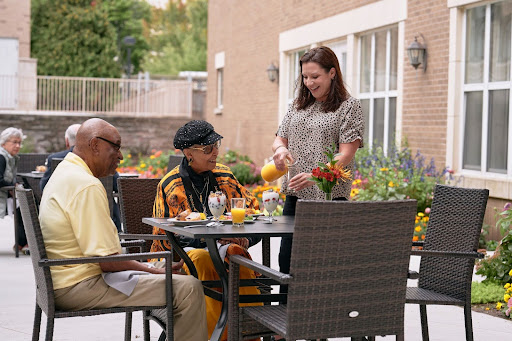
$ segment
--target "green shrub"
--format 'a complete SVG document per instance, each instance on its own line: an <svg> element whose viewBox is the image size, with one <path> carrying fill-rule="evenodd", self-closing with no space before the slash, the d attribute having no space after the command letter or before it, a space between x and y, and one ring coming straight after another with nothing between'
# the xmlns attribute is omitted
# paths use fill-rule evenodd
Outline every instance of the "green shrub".
<svg viewBox="0 0 512 341"><path fill-rule="evenodd" d="M229 150L228 152L218 158L218 162L219 162L229 167L239 182L243 185L251 185L260 183L262 180L260 173L262 168L257 166L248 156L239 154L238 152L233 150Z"/></svg>
<svg viewBox="0 0 512 341"><path fill-rule="evenodd" d="M445 184L445 175L452 176L448 170L437 171L434 161L426 162L425 157L418 151L415 157L407 146L400 150L393 148L385 155L383 148L374 145L371 151L368 147L358 151L355 157L355 177L358 188L355 194L353 190L355 200L389 200L416 199L418 203L418 212L425 212L426 208L431 206L434 188L437 183Z"/></svg>
<svg viewBox="0 0 512 341"><path fill-rule="evenodd" d="M477 304L496 303L502 300L506 290L504 289L502 285L495 283L476 282L472 282L472 286L471 301L472 304Z"/></svg>

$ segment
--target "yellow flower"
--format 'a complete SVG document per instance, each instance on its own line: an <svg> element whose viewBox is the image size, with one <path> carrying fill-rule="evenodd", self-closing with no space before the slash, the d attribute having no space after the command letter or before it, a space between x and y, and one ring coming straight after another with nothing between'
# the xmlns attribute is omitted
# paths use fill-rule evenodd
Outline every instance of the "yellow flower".
<svg viewBox="0 0 512 341"><path fill-rule="evenodd" d="M509 272L509 276L511 276L512 278L512 268Z"/></svg>
<svg viewBox="0 0 512 341"><path fill-rule="evenodd" d="M388 184L389 187L394 187L394 184L391 180Z"/></svg>
<svg viewBox="0 0 512 341"><path fill-rule="evenodd" d="M508 301L510 298L511 297L510 294L505 294L504 297L504 301L507 302L508 302Z"/></svg>
<svg viewBox="0 0 512 341"><path fill-rule="evenodd" d="M146 164L145 163L141 163L140 166L140 168L145 168L146 166Z"/></svg>
<svg viewBox="0 0 512 341"><path fill-rule="evenodd" d="M416 232L421 232L422 228L419 226L418 225L415 229Z"/></svg>
<svg viewBox="0 0 512 341"><path fill-rule="evenodd" d="M120 160L120 161L121 166L124 162L124 160Z"/></svg>
<svg viewBox="0 0 512 341"><path fill-rule="evenodd" d="M133 155L129 154L128 153L127 158L132 158L132 156Z"/></svg>
<svg viewBox="0 0 512 341"><path fill-rule="evenodd" d="M155 159L155 155L151 155L150 158L151 159Z"/></svg>
<svg viewBox="0 0 512 341"><path fill-rule="evenodd" d="M505 289L509 289L507 288L511 287L511 283L506 283L504 286Z"/></svg>
<svg viewBox="0 0 512 341"><path fill-rule="evenodd" d="M380 171L384 171L382 172L387 171L390 169L386 168L380 168Z"/></svg>
<svg viewBox="0 0 512 341"><path fill-rule="evenodd" d="M486 312L487 311L491 309L488 307L485 308Z"/></svg>
<svg viewBox="0 0 512 341"><path fill-rule="evenodd" d="M496 309L499 310L501 310L502 307L502 303L500 302L499 301L496 305Z"/></svg>
<svg viewBox="0 0 512 341"><path fill-rule="evenodd" d="M418 215L416 216L423 217L424 217L424 213L420 212L416 214Z"/></svg>

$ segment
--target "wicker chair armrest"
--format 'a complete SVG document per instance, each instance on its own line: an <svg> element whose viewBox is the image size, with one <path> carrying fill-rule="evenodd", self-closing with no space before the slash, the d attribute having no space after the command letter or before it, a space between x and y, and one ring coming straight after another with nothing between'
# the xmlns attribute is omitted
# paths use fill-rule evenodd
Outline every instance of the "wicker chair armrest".
<svg viewBox="0 0 512 341"><path fill-rule="evenodd" d="M242 265L255 271L277 281L283 284L289 284L293 278L289 274L285 274L278 271L270 268L263 265L241 256L237 255L233 255L228 259L232 262Z"/></svg>
<svg viewBox="0 0 512 341"><path fill-rule="evenodd" d="M143 240L127 240L129 241L121 240L120 243L122 247L141 247L145 245L145 241Z"/></svg>
<svg viewBox="0 0 512 341"><path fill-rule="evenodd" d="M416 280L414 279L419 279L420 275L419 272L411 270L410 271L409 269L407 278L409 279Z"/></svg>
<svg viewBox="0 0 512 341"><path fill-rule="evenodd" d="M0 187L1 192L2 191L7 191L14 190L15 188L15 186L14 186L8 185L10 186L6 186Z"/></svg>
<svg viewBox="0 0 512 341"><path fill-rule="evenodd" d="M424 245L424 241L413 241L412 244L412 246L421 247L425 246Z"/></svg>
<svg viewBox="0 0 512 341"><path fill-rule="evenodd" d="M152 240L166 240L168 239L166 235L162 235L144 234L133 234L123 233L119 233L119 238L122 239L133 239Z"/></svg>
<svg viewBox="0 0 512 341"><path fill-rule="evenodd" d="M58 266L74 264L98 263L105 262L121 261L134 260L144 260L154 258L165 258L167 262L172 262L172 253L167 251L162 252L140 253L127 254L113 255L109 256L91 257L86 257L63 259L47 259L47 258L39 260L39 266L45 267L48 266Z"/></svg>
<svg viewBox="0 0 512 341"><path fill-rule="evenodd" d="M483 259L485 255L483 253L477 252L468 252L446 251L423 250L412 250L411 255L423 256L442 257L446 257L469 258L476 258Z"/></svg>

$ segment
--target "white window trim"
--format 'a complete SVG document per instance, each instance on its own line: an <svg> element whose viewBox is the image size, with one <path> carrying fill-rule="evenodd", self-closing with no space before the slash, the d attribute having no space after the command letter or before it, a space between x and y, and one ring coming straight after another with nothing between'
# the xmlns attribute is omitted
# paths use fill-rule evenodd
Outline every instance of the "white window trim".
<svg viewBox="0 0 512 341"><path fill-rule="evenodd" d="M225 61L225 52L223 51L215 54L215 66L216 74L215 76L217 80L216 85L216 106L214 109L214 114L218 115L222 113L224 107L223 104L224 102L222 97L221 99L221 91L218 90L222 87L222 93L225 93L223 88L225 83L224 81L225 73L224 75ZM219 79L218 75L219 75L218 71L222 69L222 79Z"/></svg>

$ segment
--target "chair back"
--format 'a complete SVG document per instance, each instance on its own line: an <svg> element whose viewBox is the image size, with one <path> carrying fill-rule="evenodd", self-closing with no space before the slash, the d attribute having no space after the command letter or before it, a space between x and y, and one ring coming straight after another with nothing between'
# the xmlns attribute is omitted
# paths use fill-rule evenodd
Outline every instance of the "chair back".
<svg viewBox="0 0 512 341"><path fill-rule="evenodd" d="M424 250L472 252L477 250L489 193L488 189L478 189L462 188L443 185L436 185L424 244ZM473 258L437 257L422 257L420 265L420 276L418 287L435 291L465 301L469 299L473 268L475 262Z"/></svg>
<svg viewBox="0 0 512 341"><path fill-rule="evenodd" d="M167 168L167 172L171 171L174 168L178 165L181 164L183 157L182 155L170 155L169 158L169 160Z"/></svg>
<svg viewBox="0 0 512 341"><path fill-rule="evenodd" d="M366 202L318 201L307 201L299 200L297 204L291 258L290 275L294 278L289 285L287 304L287 339L310 339L364 335L390 335L403 333L407 276L417 202L413 200Z"/></svg>
<svg viewBox="0 0 512 341"><path fill-rule="evenodd" d="M113 189L113 176L107 176L105 177L99 178L99 179L105 188L107 196L107 198L109 206L110 216L113 217L113 208L114 204Z"/></svg>
<svg viewBox="0 0 512 341"><path fill-rule="evenodd" d="M118 186L120 202L122 220L124 232L131 234L152 234L152 227L141 222L143 217L151 217L153 214L153 205L155 198L158 184L161 179L131 178L124 178L120 177L118 180ZM151 247L152 241L148 240L142 252L149 252Z"/></svg>
<svg viewBox="0 0 512 341"><path fill-rule="evenodd" d="M19 155L20 159L19 160L17 168L17 172L22 173L27 173L33 171L35 171L37 166L41 165L45 165L47 158L50 154L48 153L23 153Z"/></svg>
<svg viewBox="0 0 512 341"><path fill-rule="evenodd" d="M58 164L64 160L64 158L52 158L51 163L52 164L48 166L51 166L51 172L53 175L53 173L58 165Z"/></svg>
<svg viewBox="0 0 512 341"><path fill-rule="evenodd" d="M43 311L48 315L53 313L55 309L54 300L54 293L53 284L49 267L41 267L38 262L42 259L46 259L47 255L38 217L37 207L35 201L32 190L28 189L21 189L17 188L16 193L20 206L21 213L28 242L30 251L36 285L36 300Z"/></svg>

